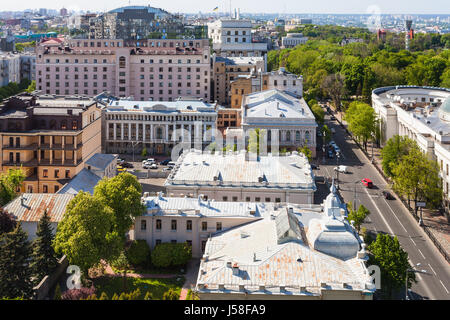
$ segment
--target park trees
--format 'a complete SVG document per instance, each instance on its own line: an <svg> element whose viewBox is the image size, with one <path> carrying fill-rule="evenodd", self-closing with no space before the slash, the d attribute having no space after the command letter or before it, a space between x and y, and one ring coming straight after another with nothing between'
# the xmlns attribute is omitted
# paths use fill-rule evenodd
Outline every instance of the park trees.
<svg viewBox="0 0 450 320"><path fill-rule="evenodd" d="M66 213L58 228L54 243L55 252L66 255L71 263L79 266L86 275L88 269L99 263L101 259L111 260L117 257L123 247L123 240L121 236L114 228L115 220L113 209L105 205L95 197L85 192L79 192L69 203L66 209Z"/></svg>
<svg viewBox="0 0 450 320"><path fill-rule="evenodd" d="M316 103L311 106L311 110L316 120L316 121L319 125L323 125L324 123L325 112L324 111L320 105Z"/></svg>
<svg viewBox="0 0 450 320"><path fill-rule="evenodd" d="M260 147L264 140L268 130L256 128L254 129L249 131L248 150L248 152L253 153L260 155L261 149L260 151Z"/></svg>
<svg viewBox="0 0 450 320"><path fill-rule="evenodd" d="M32 274L29 264L31 255L31 246L27 238L27 233L21 228L20 224L17 224L14 230L8 233L4 233L0 235L0 298L23 298L28 299L32 297L33 291L33 284L31 280Z"/></svg>
<svg viewBox="0 0 450 320"><path fill-rule="evenodd" d="M11 169L6 173L2 173L0 176L0 206L4 206L15 198L17 194L17 190L21 185L25 177L24 173L21 168L17 169Z"/></svg>
<svg viewBox="0 0 450 320"><path fill-rule="evenodd" d="M413 140L406 136L395 135L387 141L385 145L381 151L382 163L382 167L385 174L390 177L394 177L392 170L399 162L401 158L409 153L410 149L416 146L416 144Z"/></svg>
<svg viewBox="0 0 450 320"><path fill-rule="evenodd" d="M3 233L7 233L13 231L16 225L16 222L13 216L0 207L0 235Z"/></svg>
<svg viewBox="0 0 450 320"><path fill-rule="evenodd" d="M341 112L341 104L342 98L346 93L346 89L344 83L346 77L338 73L336 74L332 74L325 77L321 85L322 90L329 96L330 96L336 109Z"/></svg>
<svg viewBox="0 0 450 320"><path fill-rule="evenodd" d="M52 244L54 237L51 226L50 222L50 218L46 209L43 215L39 221L36 234L37 238L33 241L33 248L31 268L37 284L47 275L50 275L55 269L57 265L57 260Z"/></svg>
<svg viewBox="0 0 450 320"><path fill-rule="evenodd" d="M380 267L381 275L381 285L388 297L391 297L393 289L400 289L405 283L407 270L410 266L408 262L408 254L401 247L397 237L392 237L388 234L378 233L376 240L371 243L368 248L370 252L369 261L369 265L376 265ZM408 280L409 286L415 279L415 275L413 274L408 276Z"/></svg>
<svg viewBox="0 0 450 320"><path fill-rule="evenodd" d="M144 212L144 207L141 202L142 187L135 176L126 172L124 172L110 179L102 179L97 185L94 190L94 198L100 201L103 205L112 209L113 219L113 223L110 231L115 231L124 239L126 234L132 226L134 217L139 216Z"/></svg>
<svg viewBox="0 0 450 320"><path fill-rule="evenodd" d="M163 268L173 266L178 266L185 265L192 257L192 251L191 246L186 243L161 243L155 247L151 254L152 263L154 266Z"/></svg>
<svg viewBox="0 0 450 320"><path fill-rule="evenodd" d="M354 136L358 138L362 142L365 149L367 152L367 143L369 139L374 139L377 123L377 118L375 112L371 106L365 103L357 101L353 101L349 106L345 114L345 119L348 123L348 127Z"/></svg>
<svg viewBox="0 0 450 320"><path fill-rule="evenodd" d="M359 207L356 211L355 209L354 211L352 203L349 203L347 206L348 213L347 220L351 222L353 220L353 224L359 234L362 224L366 218L370 213L370 212L365 206L361 205Z"/></svg>
<svg viewBox="0 0 450 320"><path fill-rule="evenodd" d="M299 147L297 151L302 154L305 155L309 162L312 160L312 152L309 148L305 142L305 145L301 147Z"/></svg>
<svg viewBox="0 0 450 320"><path fill-rule="evenodd" d="M327 142L331 141L332 134L330 129L329 129L327 125L324 125L322 128L322 133L325 140L325 142Z"/></svg>

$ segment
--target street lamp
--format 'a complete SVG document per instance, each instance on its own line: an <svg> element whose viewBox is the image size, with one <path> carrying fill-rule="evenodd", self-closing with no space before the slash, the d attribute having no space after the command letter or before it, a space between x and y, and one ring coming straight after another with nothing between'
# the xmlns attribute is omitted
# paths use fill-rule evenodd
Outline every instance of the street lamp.
<svg viewBox="0 0 450 320"><path fill-rule="evenodd" d="M413 268L409 268L406 270L405 285L405 300L409 300L408 297L408 272L418 273L422 273L427 274L429 273L425 270L423 268L422 270L418 270ZM417 263L415 267L420 267L421 265L421 263Z"/></svg>

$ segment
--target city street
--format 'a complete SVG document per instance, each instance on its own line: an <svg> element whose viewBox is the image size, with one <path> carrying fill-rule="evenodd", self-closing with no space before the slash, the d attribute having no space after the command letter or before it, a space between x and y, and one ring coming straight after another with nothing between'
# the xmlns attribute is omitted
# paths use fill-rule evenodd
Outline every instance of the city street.
<svg viewBox="0 0 450 320"><path fill-rule="evenodd" d="M332 121L329 115L326 115L326 123L330 129L334 128L335 132L332 138L340 148L342 155L338 165L347 165L349 173L339 173L339 190L346 203L353 201L356 193L356 206L362 204L369 209L371 213L363 226L373 232L382 232L397 236L403 248L408 252L411 265L419 270L426 270L426 274L416 273L417 283L413 285L409 293L409 299L450 299L450 266L412 216L403 205L399 199L387 200L381 195L382 191L389 188L384 179L337 121ZM314 171L316 175L330 178L337 176L333 169L337 164L337 159L324 158L321 145L315 161L319 166L319 170ZM367 188L360 182L364 178L372 179L374 186L371 190ZM415 267L420 262L420 267ZM317 203L321 199L316 199Z"/></svg>

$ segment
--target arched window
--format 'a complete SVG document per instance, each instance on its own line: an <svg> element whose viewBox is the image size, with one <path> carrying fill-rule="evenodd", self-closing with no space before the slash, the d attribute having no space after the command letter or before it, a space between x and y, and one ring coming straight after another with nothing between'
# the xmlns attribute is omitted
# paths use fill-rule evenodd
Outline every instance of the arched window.
<svg viewBox="0 0 450 320"><path fill-rule="evenodd" d="M67 121L66 120L62 120L61 123L61 128L62 130L66 130L67 128Z"/></svg>
<svg viewBox="0 0 450 320"><path fill-rule="evenodd" d="M305 134L305 141L308 142L310 141L310 135L309 131L306 131Z"/></svg>
<svg viewBox="0 0 450 320"><path fill-rule="evenodd" d="M290 141L291 140L291 136L290 131L287 131L286 134L286 141Z"/></svg>
<svg viewBox="0 0 450 320"><path fill-rule="evenodd" d="M52 119L51 121L50 119L50 129L56 129L56 120Z"/></svg>
<svg viewBox="0 0 450 320"><path fill-rule="evenodd" d="M271 140L271 130L268 130L267 141L270 142Z"/></svg>
<svg viewBox="0 0 450 320"><path fill-rule="evenodd" d="M300 141L300 131L296 131L296 141Z"/></svg>

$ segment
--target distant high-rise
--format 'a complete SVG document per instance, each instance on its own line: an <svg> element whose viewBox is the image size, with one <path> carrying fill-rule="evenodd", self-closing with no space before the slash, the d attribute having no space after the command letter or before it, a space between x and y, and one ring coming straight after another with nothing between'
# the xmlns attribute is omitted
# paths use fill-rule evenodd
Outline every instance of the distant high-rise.
<svg viewBox="0 0 450 320"><path fill-rule="evenodd" d="M414 35L414 31L412 28L412 20L407 20L409 19L405 20L405 49L408 50L410 49L409 42L410 39L413 39Z"/></svg>
<svg viewBox="0 0 450 320"><path fill-rule="evenodd" d="M62 17L67 16L68 16L68 10L66 8L62 8L61 10L60 8L60 16L64 16Z"/></svg>

